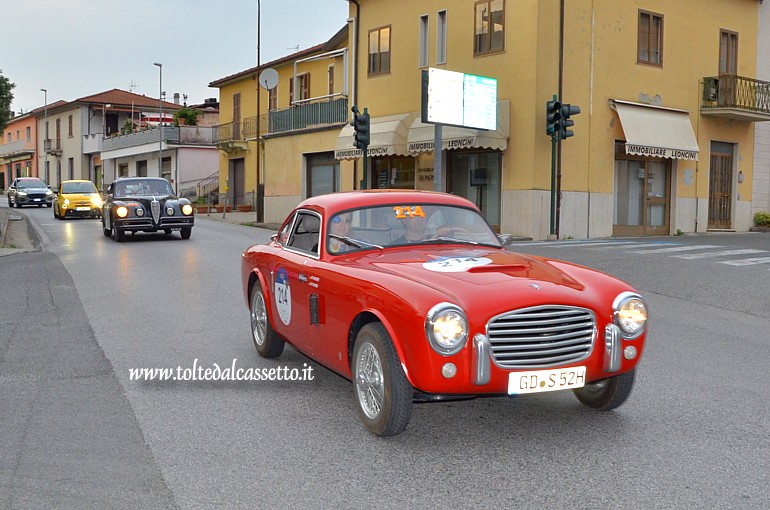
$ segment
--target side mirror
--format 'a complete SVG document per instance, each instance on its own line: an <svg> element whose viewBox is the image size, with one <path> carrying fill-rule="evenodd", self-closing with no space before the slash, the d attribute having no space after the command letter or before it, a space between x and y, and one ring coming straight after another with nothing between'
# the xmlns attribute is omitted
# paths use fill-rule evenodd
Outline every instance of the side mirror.
<svg viewBox="0 0 770 510"><path fill-rule="evenodd" d="M502 245L502 246L507 248L510 244L512 244L516 238L510 234L498 234L497 236Z"/></svg>
<svg viewBox="0 0 770 510"><path fill-rule="evenodd" d="M278 237L278 234L276 233L271 236L271 240L272 242L276 242Z"/></svg>

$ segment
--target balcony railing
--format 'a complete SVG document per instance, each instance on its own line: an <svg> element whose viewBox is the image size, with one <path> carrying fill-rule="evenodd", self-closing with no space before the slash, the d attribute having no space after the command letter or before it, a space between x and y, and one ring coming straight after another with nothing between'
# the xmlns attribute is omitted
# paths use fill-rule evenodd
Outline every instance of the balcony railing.
<svg viewBox="0 0 770 510"><path fill-rule="evenodd" d="M61 142L61 138L55 139L44 139L44 151L49 154L62 154Z"/></svg>
<svg viewBox="0 0 770 510"><path fill-rule="evenodd" d="M282 109L270 110L269 115L268 132L272 134L306 129L319 126L338 124L343 124L347 121L348 113L348 102L347 97L336 98L336 99L305 103Z"/></svg>
<svg viewBox="0 0 770 510"><path fill-rule="evenodd" d="M736 120L753 121L770 120L770 82L734 75L721 75L717 76L704 78L702 113L717 115Z"/></svg>

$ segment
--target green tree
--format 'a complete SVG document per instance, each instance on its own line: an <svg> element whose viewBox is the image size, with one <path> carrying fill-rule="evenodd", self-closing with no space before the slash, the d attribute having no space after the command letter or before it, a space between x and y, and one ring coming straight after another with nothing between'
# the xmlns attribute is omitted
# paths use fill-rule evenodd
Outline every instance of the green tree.
<svg viewBox="0 0 770 510"><path fill-rule="evenodd" d="M14 97L12 91L16 84L11 83L6 77L2 75L2 69L0 69L0 133L4 130L8 122L11 118L11 105Z"/></svg>

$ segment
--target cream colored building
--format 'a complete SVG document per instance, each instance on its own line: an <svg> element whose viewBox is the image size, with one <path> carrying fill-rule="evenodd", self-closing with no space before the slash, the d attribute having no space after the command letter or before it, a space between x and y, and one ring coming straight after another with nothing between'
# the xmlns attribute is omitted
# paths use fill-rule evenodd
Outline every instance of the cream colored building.
<svg viewBox="0 0 770 510"><path fill-rule="evenodd" d="M360 0L351 4L348 26L325 44L220 81L223 121L236 107L234 96L240 94L240 111L256 112L256 75L268 66L277 69L276 92L261 91L261 111L271 120L260 127L260 183L264 183L264 220L279 221L302 199L313 194L359 188L439 189L470 198L499 231L542 239L555 232L562 239L747 229L751 226L755 123L770 120L770 85L757 79L758 0L700 0L616 2L609 0L571 0L564 3L564 33L560 33L560 1L464 0ZM444 126L441 154L434 154L435 127L421 120L423 71L433 68L492 78L497 81L496 128L487 130ZM561 101L579 106L582 112L574 117L574 136L562 141L556 186L562 192L552 201L552 142L546 131L546 103L559 93ZM233 176L233 160L243 159L245 194L256 189L256 142L225 143L220 166ZM359 151L353 150L349 111L352 104L370 112L372 136L366 177ZM334 100L346 101L347 119L314 118L298 123L315 104ZM305 72L305 96L289 97L290 86ZM293 120L282 127L272 122L285 116Z"/></svg>

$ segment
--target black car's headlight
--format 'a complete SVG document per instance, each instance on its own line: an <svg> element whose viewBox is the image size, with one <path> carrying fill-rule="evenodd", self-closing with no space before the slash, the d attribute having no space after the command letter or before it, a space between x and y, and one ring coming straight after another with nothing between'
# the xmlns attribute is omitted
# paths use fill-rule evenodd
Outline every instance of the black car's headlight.
<svg viewBox="0 0 770 510"><path fill-rule="evenodd" d="M169 216L173 216L175 212L174 208L172 206L168 206L166 209L166 214Z"/></svg>
<svg viewBox="0 0 770 510"><path fill-rule="evenodd" d="M189 204L183 204L181 210L182 208L182 213L185 215L191 215L193 212L193 207Z"/></svg>
<svg viewBox="0 0 770 510"><path fill-rule="evenodd" d="M426 335L433 349L438 353L444 355L451 355L459 352L462 348L468 337L468 323L464 311L457 306L450 303L439 303L430 309L426 317L425 324Z"/></svg>
<svg viewBox="0 0 770 510"><path fill-rule="evenodd" d="M139 206L135 208L135 212L137 217L143 217L145 212L143 207Z"/></svg>
<svg viewBox="0 0 770 510"><path fill-rule="evenodd" d="M117 216L121 218L125 218L128 214L128 208L125 206L121 206L117 207L116 212Z"/></svg>
<svg viewBox="0 0 770 510"><path fill-rule="evenodd" d="M636 338L641 335L647 325L648 313L647 306L640 295L630 292L624 292L617 296L613 303L613 308L614 322L621 330L626 338L631 339Z"/></svg>

